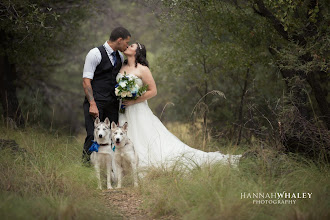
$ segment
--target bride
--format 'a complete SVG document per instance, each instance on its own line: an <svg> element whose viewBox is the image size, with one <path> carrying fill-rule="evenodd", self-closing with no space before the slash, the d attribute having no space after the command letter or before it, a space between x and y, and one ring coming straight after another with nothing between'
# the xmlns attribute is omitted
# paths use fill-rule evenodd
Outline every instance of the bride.
<svg viewBox="0 0 330 220"><path fill-rule="evenodd" d="M237 164L238 160L242 155L225 155L218 152L206 152L192 148L182 142L168 130L152 112L148 105L147 100L157 95L157 90L155 82L150 71L146 57L146 50L145 46L139 43L134 43L127 48L124 52L127 58L117 76L117 80L122 77L124 72L134 78L139 86L148 85L147 91L135 100L127 100L123 102L125 109L125 114L119 113L119 124L122 125L128 121L128 128L127 135L134 144L136 150L139 157L139 167L162 166L171 165L178 162L190 167L197 165L201 165L205 163L218 162Z"/></svg>

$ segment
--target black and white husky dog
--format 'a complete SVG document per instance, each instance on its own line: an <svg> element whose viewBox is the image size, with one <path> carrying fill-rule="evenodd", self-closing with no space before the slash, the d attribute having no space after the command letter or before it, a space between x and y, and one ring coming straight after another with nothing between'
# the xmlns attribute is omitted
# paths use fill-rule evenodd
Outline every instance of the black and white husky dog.
<svg viewBox="0 0 330 220"><path fill-rule="evenodd" d="M91 155L91 161L94 166L96 173L96 174L98 181L98 189L102 189L101 178L101 170L102 168L106 168L107 180L107 189L112 189L111 181L111 177L112 177L114 181L114 177L112 173L112 168L115 172L115 167L112 165L114 156L114 153L111 144L111 139L110 134L111 136L110 122L108 118L105 119L104 122L100 122L100 118L96 118L95 122L94 123L94 142L96 141L98 143L93 143L96 145L96 151L94 151Z"/></svg>
<svg viewBox="0 0 330 220"><path fill-rule="evenodd" d="M128 125L127 121L123 126L117 126L113 121L111 124L111 137L113 142L115 146L115 161L117 173L118 183L117 188L121 188L122 181L122 177L123 175L131 172L133 176L134 184L135 187L138 186L138 176L137 172L138 160L138 156L133 144L127 136L127 131Z"/></svg>

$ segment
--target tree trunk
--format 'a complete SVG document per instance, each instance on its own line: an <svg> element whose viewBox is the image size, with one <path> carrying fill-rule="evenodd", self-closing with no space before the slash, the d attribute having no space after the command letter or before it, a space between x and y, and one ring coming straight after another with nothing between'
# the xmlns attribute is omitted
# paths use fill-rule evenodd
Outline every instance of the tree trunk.
<svg viewBox="0 0 330 220"><path fill-rule="evenodd" d="M304 87L304 82L303 74L301 74L294 70L281 70L281 73L285 81L287 88L287 92L290 96L290 101L292 105L296 106L299 111L299 112L307 121L310 118L309 113L307 106L308 98L306 89Z"/></svg>
<svg viewBox="0 0 330 220"><path fill-rule="evenodd" d="M208 132L207 123L207 115L208 111L206 108L203 115L203 128L204 132L203 137L203 149L204 151L207 143ZM203 82L205 83L205 89L204 93L207 94L208 89L208 85L207 81ZM205 96L204 98L204 102L206 105L207 101L207 96Z"/></svg>
<svg viewBox="0 0 330 220"><path fill-rule="evenodd" d="M3 54L0 58L0 94L1 102L3 109L3 115L7 123L11 123L12 127L20 126L24 126L24 121L19 105L16 92L16 87L15 82L17 77L16 74L15 65L9 63L8 56Z"/></svg>
<svg viewBox="0 0 330 220"><path fill-rule="evenodd" d="M327 88L323 89L322 90L321 83L321 79L317 79L316 76L319 73L309 73L307 77L307 81L311 87L318 105L320 111L322 115L322 118L321 118L325 123L328 130L330 130L330 117L329 104L327 101ZM328 78L324 79L327 80L327 79Z"/></svg>
<svg viewBox="0 0 330 220"><path fill-rule="evenodd" d="M239 108L238 119L239 131L238 136L237 145L239 145L241 141L242 130L243 122L243 110L245 95L246 97L248 83L250 67L249 69L248 67L245 78L244 85L242 92L241 100Z"/></svg>

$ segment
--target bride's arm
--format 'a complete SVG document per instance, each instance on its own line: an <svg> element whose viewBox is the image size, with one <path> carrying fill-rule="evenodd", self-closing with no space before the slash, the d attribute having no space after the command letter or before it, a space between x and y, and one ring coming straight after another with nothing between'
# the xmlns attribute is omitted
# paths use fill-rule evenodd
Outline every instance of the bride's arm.
<svg viewBox="0 0 330 220"><path fill-rule="evenodd" d="M149 68L145 66L141 66L141 78L143 82L144 85L148 85L147 91L141 96L139 97L135 100L128 100L123 102L124 105L127 106L141 102L142 102L151 98L157 95L157 89L156 84Z"/></svg>

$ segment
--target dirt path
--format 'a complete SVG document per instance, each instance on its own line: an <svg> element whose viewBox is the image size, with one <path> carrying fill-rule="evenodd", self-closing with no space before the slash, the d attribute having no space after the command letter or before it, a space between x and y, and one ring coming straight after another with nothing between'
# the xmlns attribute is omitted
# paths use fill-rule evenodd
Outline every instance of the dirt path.
<svg viewBox="0 0 330 220"><path fill-rule="evenodd" d="M141 197L134 189L130 188L124 188L120 189L117 189L104 191L103 194L108 202L107 201L107 206L110 208L114 209L120 213L122 215L123 219L136 220L150 220L155 219L151 217L152 215L143 209L142 210L142 205L143 201ZM172 216L165 216L156 219L169 220L172 220L177 219Z"/></svg>
<svg viewBox="0 0 330 220"><path fill-rule="evenodd" d="M135 192L134 193L134 189L128 188L124 188L122 189L117 189L104 191L103 194L108 202L107 205L108 207L113 209L114 207L123 217L123 219L134 219L138 220L143 219L147 220L152 219L149 214L144 210L140 207L142 207L142 202L143 202L139 195Z"/></svg>

